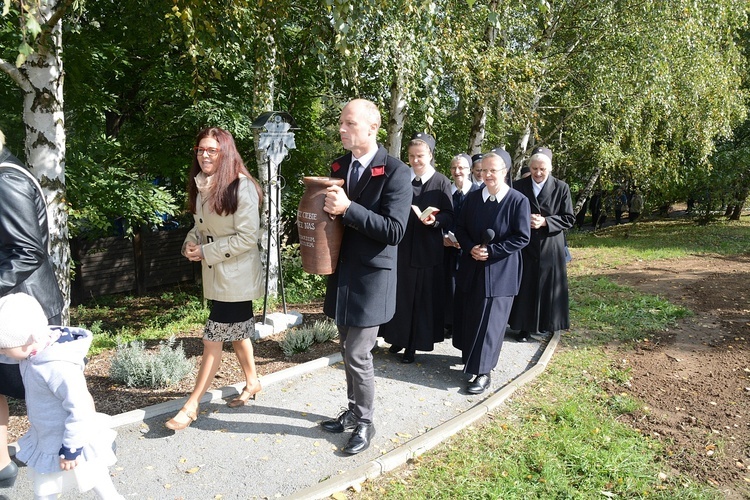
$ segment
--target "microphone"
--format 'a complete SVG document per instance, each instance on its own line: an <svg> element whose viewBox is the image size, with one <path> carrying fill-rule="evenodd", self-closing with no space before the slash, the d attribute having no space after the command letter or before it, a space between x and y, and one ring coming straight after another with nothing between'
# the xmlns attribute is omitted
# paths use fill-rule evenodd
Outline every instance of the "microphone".
<svg viewBox="0 0 750 500"><path fill-rule="evenodd" d="M487 228L482 234L482 242L481 244L486 246L488 244L494 239L495 235L495 233L493 229Z"/></svg>

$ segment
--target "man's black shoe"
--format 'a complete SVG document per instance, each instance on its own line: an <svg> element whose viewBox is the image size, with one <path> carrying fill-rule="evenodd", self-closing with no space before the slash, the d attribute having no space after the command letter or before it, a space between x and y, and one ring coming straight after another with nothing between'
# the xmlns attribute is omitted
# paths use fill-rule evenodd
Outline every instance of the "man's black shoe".
<svg viewBox="0 0 750 500"><path fill-rule="evenodd" d="M484 392L491 384L491 378L490 374L481 374L476 377L469 385L467 388L467 392L471 394L480 394Z"/></svg>
<svg viewBox="0 0 750 500"><path fill-rule="evenodd" d="M369 447L371 439L375 434L375 428L373 423L366 423L360 422L356 427L346 446L344 447L343 452L352 455L357 454L365 450Z"/></svg>
<svg viewBox="0 0 750 500"><path fill-rule="evenodd" d="M357 428L358 419L352 410L344 410L334 419L321 422L321 427L325 430L334 433L341 433L347 430L351 430Z"/></svg>

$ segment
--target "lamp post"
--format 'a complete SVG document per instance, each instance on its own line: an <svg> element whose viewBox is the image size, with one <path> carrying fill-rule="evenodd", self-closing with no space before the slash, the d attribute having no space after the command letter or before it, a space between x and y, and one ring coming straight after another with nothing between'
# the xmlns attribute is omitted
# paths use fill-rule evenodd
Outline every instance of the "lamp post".
<svg viewBox="0 0 750 500"><path fill-rule="evenodd" d="M286 182L280 172L280 164L288 154L291 149L295 149L294 132L298 127L290 114L282 111L269 111L261 114L253 121L251 128L258 130L257 150L260 154L261 163L265 163L267 177L266 182L265 204L267 214L266 225L267 232L266 249L266 270L265 289L262 324L267 324L267 305L269 292L279 290L282 299L283 315L287 314L286 302L281 264L280 234L281 192Z"/></svg>

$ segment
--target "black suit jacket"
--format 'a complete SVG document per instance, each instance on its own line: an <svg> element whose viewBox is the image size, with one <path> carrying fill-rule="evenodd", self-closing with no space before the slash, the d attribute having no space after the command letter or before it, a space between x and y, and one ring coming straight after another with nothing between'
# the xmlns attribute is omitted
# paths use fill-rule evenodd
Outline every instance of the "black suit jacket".
<svg viewBox="0 0 750 500"><path fill-rule="evenodd" d="M352 202L342 219L345 227L336 271L328 279L324 309L326 315L335 319L337 325L361 327L379 326L391 319L395 313L397 266L397 246L405 234L412 197L409 169L402 161L388 155L386 149L380 146L370 165L362 173L355 189L349 196ZM347 180L352 154L348 153L332 163L331 176Z"/></svg>

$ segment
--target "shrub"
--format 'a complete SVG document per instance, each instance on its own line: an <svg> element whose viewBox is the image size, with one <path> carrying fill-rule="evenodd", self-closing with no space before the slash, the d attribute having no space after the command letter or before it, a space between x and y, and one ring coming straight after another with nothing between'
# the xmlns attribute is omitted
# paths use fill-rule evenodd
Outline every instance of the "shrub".
<svg viewBox="0 0 750 500"><path fill-rule="evenodd" d="M186 358L182 343L175 347L175 337L171 336L168 340L160 342L156 351L152 352L146 351L144 341L136 340L126 344L118 344L110 369L110 375L113 380L124 384L129 387L140 387L163 388L177 383L190 373L194 364Z"/></svg>
<svg viewBox="0 0 750 500"><path fill-rule="evenodd" d="M278 342L285 356L290 357L294 354L304 352L315 343L324 343L337 337L338 333L337 329L334 323L330 321L315 321L312 326L290 330L282 341Z"/></svg>
<svg viewBox="0 0 750 500"><path fill-rule="evenodd" d="M294 329L288 332L283 340L279 342L279 344L285 356L290 357L294 354L304 352L314 343L314 335L312 330L308 328L302 329Z"/></svg>
<svg viewBox="0 0 750 500"><path fill-rule="evenodd" d="M315 343L323 343L335 339L338 335L338 330L334 322L325 320L323 321L315 321L312 327Z"/></svg>

